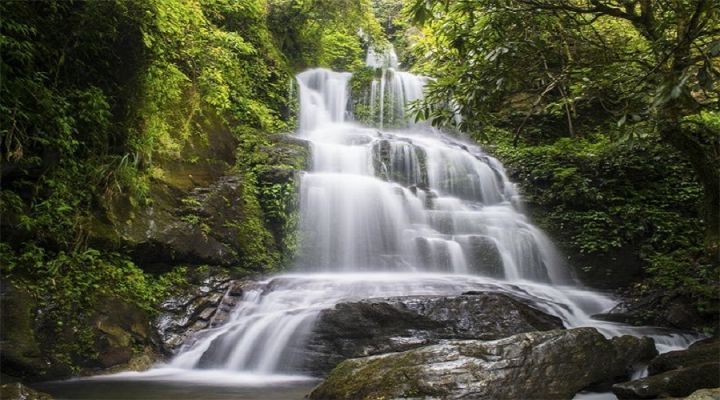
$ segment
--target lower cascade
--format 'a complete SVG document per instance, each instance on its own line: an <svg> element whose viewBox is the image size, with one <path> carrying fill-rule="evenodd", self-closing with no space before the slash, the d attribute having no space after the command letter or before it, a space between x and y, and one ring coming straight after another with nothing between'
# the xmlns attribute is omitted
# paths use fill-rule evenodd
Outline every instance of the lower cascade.
<svg viewBox="0 0 720 400"><path fill-rule="evenodd" d="M468 339L472 330L464 323L477 317L477 309L467 308L452 332L446 329L448 309L439 297L456 299L462 307L472 307L471 301L506 302L526 315L528 306L557 318L557 322L541 322L540 326L595 327L607 338L625 334L653 337L660 352L689 346L696 336L595 320L590 316L610 310L617 302L610 297L580 286L547 236L524 216L518 193L499 162L474 145L470 145L423 124L408 124L403 128L387 130L354 123L350 109L349 74L315 68L297 75L300 105L298 137L311 142L313 169L302 174L300 186L301 246L293 272L242 285L242 294L225 321L217 321L187 340L168 366L173 368L214 370L269 375L321 375L344 357L369 355L367 346L357 350L351 339L364 337L342 329L343 319L332 313L333 308L364 319L375 312L392 322L408 317L406 332L418 332L415 337L390 335L384 345L391 350L401 350L442 339ZM406 109L409 102L420 97L426 79L392 69L372 84L371 110L379 110L380 127L385 110ZM385 337L383 324L373 325L372 337ZM472 293L492 294L487 299L471 300ZM537 329L537 319L529 319L528 325ZM341 338L326 340L330 333ZM416 327L412 313L419 315Z"/></svg>

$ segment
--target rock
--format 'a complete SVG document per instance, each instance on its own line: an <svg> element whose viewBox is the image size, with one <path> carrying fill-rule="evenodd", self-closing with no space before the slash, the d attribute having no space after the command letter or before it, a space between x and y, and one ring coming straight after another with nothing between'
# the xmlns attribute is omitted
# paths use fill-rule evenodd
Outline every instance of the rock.
<svg viewBox="0 0 720 400"><path fill-rule="evenodd" d="M502 339L485 342L474 340L452 340L403 352L348 360L340 363L320 385L308 396L312 399L368 399L391 398L494 399L570 399L577 392L590 385L610 380L624 375L630 364L641 360L618 355L621 348L591 327L578 329L523 333Z"/></svg>
<svg viewBox="0 0 720 400"><path fill-rule="evenodd" d="M29 381L65 378L73 374L93 372L120 365L127 365L137 354L140 349L147 349L151 344L151 331L150 318L147 311L121 298L104 296L97 301L92 314L83 316L83 322L88 328L87 332L93 340L87 340L88 350L83 353L75 353L62 347L77 342L77 332L69 328L59 329L52 325L55 322L49 319L51 307L39 309L33 297L22 287L3 280L2 314L0 350L3 374ZM70 359L59 356L68 353L74 358Z"/></svg>
<svg viewBox="0 0 720 400"><path fill-rule="evenodd" d="M426 189L429 185L427 170L427 155L424 149L411 143L409 140L401 140L397 138L379 140L374 143L371 149L373 169L377 177L390 181L398 183L405 186L410 186L414 185Z"/></svg>
<svg viewBox="0 0 720 400"><path fill-rule="evenodd" d="M36 391L18 382L14 383L4 384L0 386L0 399L7 400L51 400L54 398L48 394Z"/></svg>
<svg viewBox="0 0 720 400"><path fill-rule="evenodd" d="M316 375L323 375L344 359L406 350L425 345L437 343L444 339L496 339L523 332L562 328L562 323L558 318L548 315L504 294L487 292L474 295L446 296L414 296L387 298L337 304L334 308L321 312L311 333L304 354L306 372Z"/></svg>
<svg viewBox="0 0 720 400"><path fill-rule="evenodd" d="M287 194L288 190L262 190L280 184L295 187L299 173L310 165L310 146L307 141L287 135L274 135L257 151L265 157L252 167L255 177L249 180L222 167L220 174L214 172L204 179L194 181L191 174L189 183L184 177L177 178L171 167L151 182L148 206L137 206L122 198L103 216L99 216L91 228L91 241L100 248L117 248L128 254L145 270L163 272L177 265L207 265L261 269L265 265L248 265L247 260L257 256L259 245L269 252L275 251L289 233L284 230L285 224L297 211L295 194ZM271 212L264 216L262 207L276 207L279 201L287 207L284 213ZM205 164L203 170L211 168Z"/></svg>
<svg viewBox="0 0 720 400"><path fill-rule="evenodd" d="M182 293L165 300L161 305L162 312L154 320L153 327L157 337L157 345L164 354L169 356L174 354L183 344L197 332L210 326L217 326L225 322L228 315L232 308L242 297L244 291L243 286L250 283L246 281L231 281L228 276L220 274L205 279L199 284L192 286Z"/></svg>
<svg viewBox="0 0 720 400"><path fill-rule="evenodd" d="M720 399L720 387L718 388L708 389L704 389L698 390L694 392L689 396L684 399L687 400L716 400Z"/></svg>
<svg viewBox="0 0 720 400"><path fill-rule="evenodd" d="M463 247L468 255L468 267L470 272L501 279L505 276L502 257L497 247L495 240L487 236L479 235L469 235L466 240Z"/></svg>
<svg viewBox="0 0 720 400"><path fill-rule="evenodd" d="M3 278L0 283L0 357L3 373L21 377L37 374L46 367L34 329L34 321L37 305L35 300L26 289Z"/></svg>
<svg viewBox="0 0 720 400"><path fill-rule="evenodd" d="M687 396L699 389L720 387L720 361L703 363L684 368L672 370L655 375L640 379L613 385L611 390L621 399L647 399L661 397L678 397Z"/></svg>
<svg viewBox="0 0 720 400"><path fill-rule="evenodd" d="M673 351L659 355L650 362L648 366L648 375L654 375L675 369L679 369L698 364L720 360L720 338L713 338L711 339L702 341L695 343L685 350Z"/></svg>
<svg viewBox="0 0 720 400"><path fill-rule="evenodd" d="M616 350L618 358L622 361L622 363L631 367L637 360L644 361L650 360L658 354L653 338L645 337L639 338L625 335L623 336L615 337L611 339L612 343ZM629 373L633 371L626 371Z"/></svg>
<svg viewBox="0 0 720 400"><path fill-rule="evenodd" d="M707 321L698 312L693 304L687 298L681 297L668 298L660 293L654 293L648 296L638 297L630 297L616 306L608 312L593 315L593 318L606 321L623 323L637 326L646 325L658 326L671 328L692 330L697 327L702 327Z"/></svg>
<svg viewBox="0 0 720 400"><path fill-rule="evenodd" d="M618 397L631 399L638 398L648 398L678 396L687 396L699 389L716 387L720 386L720 338L711 338L693 344L687 350L674 351L662 354L652 359L648 365L648 377L612 386L614 391Z"/></svg>
<svg viewBox="0 0 720 400"><path fill-rule="evenodd" d="M149 345L151 341L151 323L149 315L146 311L133 304L126 302L122 299L114 298L108 298L98 302L98 306L92 318L92 323L96 331L95 349L97 353L97 368L108 368L123 364L127 365L136 355L138 349Z"/></svg>

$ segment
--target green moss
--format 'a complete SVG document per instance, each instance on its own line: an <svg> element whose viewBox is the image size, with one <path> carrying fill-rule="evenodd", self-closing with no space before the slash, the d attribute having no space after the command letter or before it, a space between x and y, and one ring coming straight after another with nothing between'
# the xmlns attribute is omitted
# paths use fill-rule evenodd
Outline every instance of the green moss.
<svg viewBox="0 0 720 400"><path fill-rule="evenodd" d="M421 354L414 352L405 352L367 359L345 360L333 369L325 381L312 393L311 398L335 398L373 400L396 398L435 396L442 396L444 392L436 388L430 387L424 384L420 371L424 361Z"/></svg>

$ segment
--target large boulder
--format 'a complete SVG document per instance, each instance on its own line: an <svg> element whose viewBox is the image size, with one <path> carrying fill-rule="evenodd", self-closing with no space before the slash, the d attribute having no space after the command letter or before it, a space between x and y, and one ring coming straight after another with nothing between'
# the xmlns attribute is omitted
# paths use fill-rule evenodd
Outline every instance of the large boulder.
<svg viewBox="0 0 720 400"><path fill-rule="evenodd" d="M639 352L633 356L622 354L626 347L605 338L593 328L576 328L578 329L523 333L506 338L487 342L474 340L448 341L407 351L344 361L335 368L324 382L308 396L312 399L440 398L445 399L569 399L585 387L627 375L631 365L641 361L648 352ZM633 342L639 347L647 347L641 339L629 338L622 341Z"/></svg>
<svg viewBox="0 0 720 400"><path fill-rule="evenodd" d="M148 223L147 229L139 231L135 224L127 226L125 238L132 247L132 253L135 259L145 266L156 264L203 264L227 266L236 266L242 261L243 247L242 222L248 218L248 207L244 196L245 184L242 176L223 176L210 186L196 188L180 198L180 203L174 208L162 210L148 209L149 215L143 224ZM167 212L169 216L160 216Z"/></svg>
<svg viewBox="0 0 720 400"><path fill-rule="evenodd" d="M675 369L679 369L698 364L715 361L720 361L720 338L715 337L697 342L693 344L686 350L673 351L659 355L650 362L648 366L648 375L654 375Z"/></svg>
<svg viewBox="0 0 720 400"><path fill-rule="evenodd" d="M690 300L686 297L679 296L668 298L660 293L652 293L652 294L638 297L632 294L608 312L594 315L593 318L607 321L623 323L638 326L649 325L680 329L692 330L702 327L707 324L707 320L702 317Z"/></svg>
<svg viewBox="0 0 720 400"><path fill-rule="evenodd" d="M620 399L639 399L676 396L675 397L687 396L699 389L720 387L720 338L711 338L695 343L685 350L674 351L662 354L651 360L648 365L648 377L614 385L613 391Z"/></svg>
<svg viewBox="0 0 720 400"><path fill-rule="evenodd" d="M323 375L344 359L401 351L438 342L444 339L496 339L523 332L552 330L562 328L562 322L557 318L546 314L508 295L497 293L484 292L457 296L412 296L377 299L337 304L334 308L322 311L318 317L305 351L306 371L315 375Z"/></svg>
<svg viewBox="0 0 720 400"><path fill-rule="evenodd" d="M649 399L667 397L682 397L687 396L699 389L720 387L720 362L716 361L693 365L685 368L672 370L655 375L640 379L613 385L612 389L619 399Z"/></svg>

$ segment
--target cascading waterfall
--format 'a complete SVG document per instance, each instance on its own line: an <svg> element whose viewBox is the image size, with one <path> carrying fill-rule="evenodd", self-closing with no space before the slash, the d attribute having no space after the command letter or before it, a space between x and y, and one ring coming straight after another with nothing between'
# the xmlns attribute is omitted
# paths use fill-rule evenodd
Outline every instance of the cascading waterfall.
<svg viewBox="0 0 720 400"><path fill-rule="evenodd" d="M413 102L423 97L423 89L429 78L399 70L399 62L395 51L391 49L383 53L378 53L371 49L367 53L366 65L380 70L379 77L372 80L370 89L369 106L372 122L380 128L389 127L404 127L408 126L407 106Z"/></svg>
<svg viewBox="0 0 720 400"><path fill-rule="evenodd" d="M297 75L300 107L298 135L311 142L313 151L313 168L301 177L301 220L302 248L297 260L296 273L271 277L248 288L226 324L203 331L171 362L171 367L218 369L268 374L301 372L303 360L295 352L301 348L319 312L342 301L401 295L455 295L477 289L504 292L517 296L560 318L570 327L595 326L605 334L653 334L661 351L684 346L694 338L677 334L665 334L590 319L590 315L608 310L616 303L609 297L575 286L575 281L548 238L521 213L515 185L510 182L500 162L473 145L462 143L426 126L406 123L405 129L381 130L384 124L400 125L408 103L420 98L426 79L398 70L395 54L380 55L370 52L367 65L384 69L370 87L370 106L380 110L376 123L381 129L351 123L349 86L350 74L315 68Z"/></svg>

